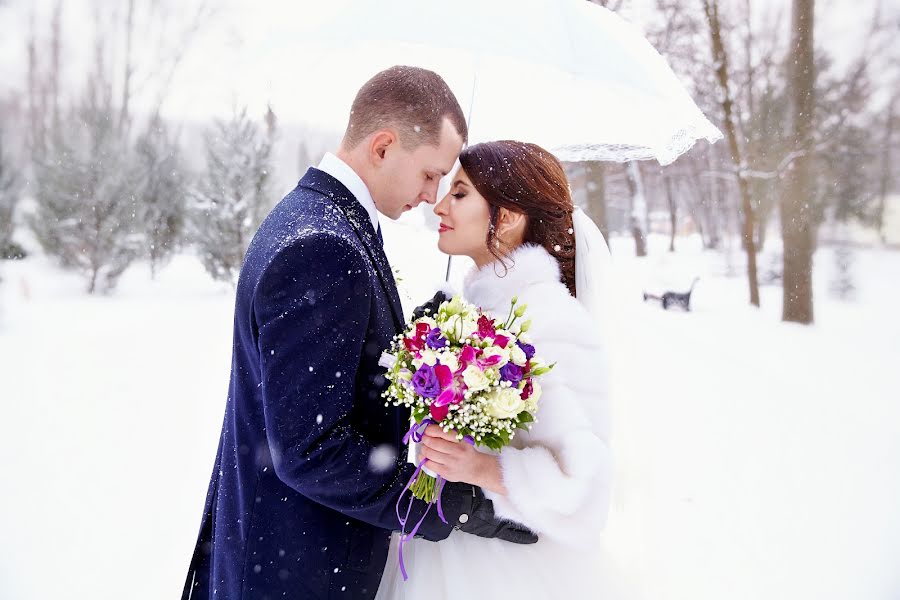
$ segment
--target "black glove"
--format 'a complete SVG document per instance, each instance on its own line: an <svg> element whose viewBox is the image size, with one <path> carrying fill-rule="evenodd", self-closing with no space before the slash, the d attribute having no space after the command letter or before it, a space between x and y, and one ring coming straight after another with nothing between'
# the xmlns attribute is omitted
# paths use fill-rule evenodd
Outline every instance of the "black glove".
<svg viewBox="0 0 900 600"><path fill-rule="evenodd" d="M426 315L425 310L430 308L429 316L433 316L437 311L441 303L449 299L444 292L438 291L432 299L415 308L413 312L412 320L415 320Z"/></svg>
<svg viewBox="0 0 900 600"><path fill-rule="evenodd" d="M464 505L464 509L454 527L466 533L486 538L495 538L518 544L535 544L538 540L538 536L526 527L514 522L501 520L495 515L492 500L485 498L481 488L474 486L468 486L471 490L471 499Z"/></svg>

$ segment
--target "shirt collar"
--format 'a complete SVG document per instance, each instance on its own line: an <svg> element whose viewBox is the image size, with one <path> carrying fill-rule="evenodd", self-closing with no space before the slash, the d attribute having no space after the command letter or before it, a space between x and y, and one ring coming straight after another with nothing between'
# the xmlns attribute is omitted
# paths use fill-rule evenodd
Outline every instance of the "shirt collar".
<svg viewBox="0 0 900 600"><path fill-rule="evenodd" d="M377 233L379 226L378 212L374 200L365 183L355 171L344 161L332 153L326 153L319 164L318 169L332 176L347 188L355 197L358 202L364 207L370 218L373 228Z"/></svg>

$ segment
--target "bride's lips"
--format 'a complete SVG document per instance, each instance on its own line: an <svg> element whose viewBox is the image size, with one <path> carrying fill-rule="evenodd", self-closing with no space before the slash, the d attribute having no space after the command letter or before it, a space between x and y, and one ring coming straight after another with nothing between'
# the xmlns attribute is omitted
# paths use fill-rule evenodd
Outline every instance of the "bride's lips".
<svg viewBox="0 0 900 600"><path fill-rule="evenodd" d="M439 229L439 233L444 233L448 231L452 231L454 229L451 227L447 226L442 223L441 222Z"/></svg>

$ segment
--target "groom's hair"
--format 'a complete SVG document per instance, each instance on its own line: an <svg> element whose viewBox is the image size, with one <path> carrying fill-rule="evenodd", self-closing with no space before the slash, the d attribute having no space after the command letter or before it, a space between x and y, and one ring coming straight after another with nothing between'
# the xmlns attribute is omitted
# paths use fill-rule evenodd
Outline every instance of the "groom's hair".
<svg viewBox="0 0 900 600"><path fill-rule="evenodd" d="M349 149L355 148L364 139L374 132L386 127L392 127L398 130L401 144L406 148L412 150L424 144L435 146L439 145L444 118L448 118L465 143L469 137L465 118L457 100L445 81L437 74L429 70L407 66L394 66L377 74L364 84L357 94L352 106L348 126L344 136L343 145Z"/></svg>

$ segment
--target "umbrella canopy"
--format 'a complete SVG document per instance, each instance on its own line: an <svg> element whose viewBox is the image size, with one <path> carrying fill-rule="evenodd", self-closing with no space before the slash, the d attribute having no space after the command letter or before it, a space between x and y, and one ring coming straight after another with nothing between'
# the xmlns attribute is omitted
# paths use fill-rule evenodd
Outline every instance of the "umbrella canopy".
<svg viewBox="0 0 900 600"><path fill-rule="evenodd" d="M653 159L668 165L700 139L717 140L722 134L707 120L659 53L648 43L639 30L611 11L583 0L456 0L451 4L410 0L388 0L376 3L354 3L310 27L302 28L271 47L272 52L298 52L305 56L315 55L314 66L326 86L315 91L349 103L353 93L371 74L396 63L432 68L445 78L470 116L470 143L500 139L517 139L537 143L554 152L562 160L604 160L621 161Z"/></svg>

